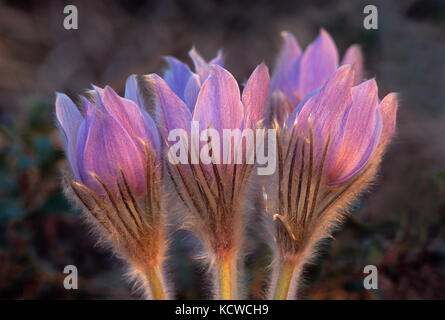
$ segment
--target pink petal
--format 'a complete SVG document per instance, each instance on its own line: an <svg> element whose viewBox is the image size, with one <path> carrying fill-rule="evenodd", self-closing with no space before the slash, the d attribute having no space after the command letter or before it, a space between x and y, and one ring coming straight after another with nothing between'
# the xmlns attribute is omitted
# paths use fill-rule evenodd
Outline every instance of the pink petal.
<svg viewBox="0 0 445 320"><path fill-rule="evenodd" d="M189 109L181 99L172 91L164 80L156 74L149 74L147 79L152 85L156 99L157 105L160 112L160 122L162 133L166 139L170 130L179 129L184 129L188 132L190 132L190 124L192 116Z"/></svg>
<svg viewBox="0 0 445 320"><path fill-rule="evenodd" d="M142 109L133 101L120 97L112 88L107 86L104 90L102 100L106 109L127 132L136 144L143 150L143 146L139 143L139 139L141 139L148 143L149 147L159 153L160 142L159 141L159 136L154 122L150 115Z"/></svg>
<svg viewBox="0 0 445 320"><path fill-rule="evenodd" d="M221 132L225 129L241 128L244 114L243 106L240 100L240 93L238 85L234 77L225 69L216 65L212 65L212 73L204 83L198 96L194 113L193 120L200 121L200 129L211 127Z"/></svg>
<svg viewBox="0 0 445 320"><path fill-rule="evenodd" d="M278 89L287 95L295 105L297 102L296 94L298 87L298 69L301 56L301 50L299 44L293 35L288 32L284 31L281 33L284 43L282 48L271 79L272 92Z"/></svg>
<svg viewBox="0 0 445 320"><path fill-rule="evenodd" d="M255 128L259 121L263 120L266 112L267 100L269 92L269 87L270 81L268 69L264 63L261 63L254 71L248 80L242 95L242 101L245 108L245 127L250 128Z"/></svg>
<svg viewBox="0 0 445 320"><path fill-rule="evenodd" d="M336 159L335 163L329 170L329 180L331 185L344 183L352 178L362 170L368 162L376 148L379 140L382 128L382 119L377 109L378 105L378 90L376 82L372 79L352 88L351 92L352 96L352 100L350 108L344 128L344 135L339 149L336 153Z"/></svg>
<svg viewBox="0 0 445 320"><path fill-rule="evenodd" d="M363 57L360 47L357 45L351 45L347 50L344 56L341 64L343 65L346 64L350 64L354 65L355 72L355 76L354 85L356 85L360 84L363 80L364 76Z"/></svg>
<svg viewBox="0 0 445 320"><path fill-rule="evenodd" d="M214 64L216 64L223 68L224 64L224 59L223 50L221 49L219 49L217 53L216 57L213 58L209 63L209 65Z"/></svg>
<svg viewBox="0 0 445 320"><path fill-rule="evenodd" d="M325 167L330 167L330 163L337 158L335 158L337 146L341 140L343 130L341 126L347 106L351 103L351 89L354 77L354 71L350 65L340 67L334 74L332 74L322 88L313 92L311 97L306 102L295 109L289 120L289 128L292 128L295 122L297 133L309 139L308 122L311 122L314 142L314 161L316 167L321 163L323 151L329 135L331 136ZM295 119L293 123L291 119Z"/></svg>
<svg viewBox="0 0 445 320"><path fill-rule="evenodd" d="M118 195L118 190L116 181L120 176L119 170L122 169L125 175L131 190L137 196L143 194L145 189L145 173L143 157L133 140L112 116L98 112L91 123L84 149L82 165L82 170L85 174L84 179L85 184L99 194L104 194L104 190L90 174L94 173L102 179L114 195Z"/></svg>
<svg viewBox="0 0 445 320"><path fill-rule="evenodd" d="M209 63L199 54L197 50L193 47L189 52L189 55L193 62L195 67L195 71L200 77L201 84L202 83L206 80L210 73L210 64L218 64L216 65L222 66L223 63L223 59L222 50L219 50L217 56Z"/></svg>
<svg viewBox="0 0 445 320"><path fill-rule="evenodd" d="M385 148L392 138L394 134L396 125L396 120L398 104L398 97L396 93L391 93L386 95L379 105L378 109L381 115L383 123L382 133L380 139L378 148Z"/></svg>
<svg viewBox="0 0 445 320"><path fill-rule="evenodd" d="M303 97L322 85L328 78L338 67L338 52L335 43L329 34L323 29L322 29L318 38L307 47L303 55L300 66L299 75L299 88L298 92L301 98Z"/></svg>

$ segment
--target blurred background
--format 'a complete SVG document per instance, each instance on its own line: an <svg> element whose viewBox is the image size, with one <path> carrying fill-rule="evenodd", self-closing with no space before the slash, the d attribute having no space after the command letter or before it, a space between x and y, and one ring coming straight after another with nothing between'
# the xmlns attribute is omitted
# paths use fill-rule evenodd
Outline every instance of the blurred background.
<svg viewBox="0 0 445 320"><path fill-rule="evenodd" d="M224 48L227 68L242 82L263 59L271 68L281 44L280 31L287 30L293 33L304 47L316 37L321 26L334 37L341 55L351 43L359 43L364 51L367 77L377 77L380 98L392 91L400 92L397 136L385 157L378 183L357 204L352 215L335 235L335 240L327 242L321 255L306 271L300 297L313 299L445 299L445 0L359 1L243 1L189 0L167 1L0 1L0 299L139 299L139 295L127 281L125 265L98 246L77 212L65 199L60 187L60 170L66 166L60 139L54 123L54 91L64 92L75 98L93 83L102 86L109 84L122 94L126 78L132 73L143 74L162 71L165 67L161 55L172 55L190 63L186 53L194 45L209 60L220 47ZM193 258L190 242L182 232L177 232L172 245L169 276L176 284L177 298L207 298L206 273ZM266 246L252 240L255 259L247 255L247 292L250 298L261 299L270 254ZM377 265L379 272L379 290L363 290L363 267L369 264ZM63 267L75 264L79 273L79 290L64 290ZM79 17L78 30L65 30L63 8L69 4L77 5ZM365 30L363 9L368 3L378 7L378 30Z"/></svg>

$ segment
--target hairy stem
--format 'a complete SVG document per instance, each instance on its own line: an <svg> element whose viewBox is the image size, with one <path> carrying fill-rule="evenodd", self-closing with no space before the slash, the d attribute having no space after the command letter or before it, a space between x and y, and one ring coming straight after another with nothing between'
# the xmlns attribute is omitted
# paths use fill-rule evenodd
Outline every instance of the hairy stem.
<svg viewBox="0 0 445 320"><path fill-rule="evenodd" d="M276 300L283 300L292 299L296 297L296 285L298 281L299 276L301 273L302 264L295 259L283 258L278 260L277 264L276 264L274 273L275 275L272 281L270 292L271 299Z"/></svg>
<svg viewBox="0 0 445 320"><path fill-rule="evenodd" d="M236 262L233 257L229 255L225 255L216 260L216 271L217 275L216 282L215 298L222 300L229 300L236 299L236 292L237 284L236 286L237 277Z"/></svg>
<svg viewBox="0 0 445 320"><path fill-rule="evenodd" d="M165 300L167 299L166 295L166 291L164 285L163 277L162 275L161 268L158 266L148 266L145 271L145 275L148 286L151 296L152 300Z"/></svg>

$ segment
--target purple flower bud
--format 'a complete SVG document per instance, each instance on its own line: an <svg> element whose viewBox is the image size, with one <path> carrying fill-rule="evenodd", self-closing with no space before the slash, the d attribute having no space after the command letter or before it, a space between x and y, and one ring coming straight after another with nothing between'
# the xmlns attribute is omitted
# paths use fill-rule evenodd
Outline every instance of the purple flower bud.
<svg viewBox="0 0 445 320"><path fill-rule="evenodd" d="M86 114L82 116L75 104L64 94L57 94L56 103L56 111L57 121L62 133L69 162L75 179L85 185L99 195L103 195L105 191L99 181L100 179L115 196L118 192L117 182L123 172L131 191L136 197L146 193L145 173L147 161L147 147L153 157L159 154L160 143L158 133L154 121L140 105L135 87L129 82L127 86L126 95L129 99L118 96L114 90L109 87L104 89L96 88L94 103L82 98Z"/></svg>
<svg viewBox="0 0 445 320"><path fill-rule="evenodd" d="M206 62L203 57L199 54L195 48L193 48L189 51L189 55L193 62L196 73L192 72L188 65L173 57L167 56L165 58L170 68L166 70L163 78L170 88L180 99L186 103L191 112L193 112L198 94L201 88L201 86L208 77L210 73L212 63L223 67L223 55L222 50L219 50L216 57L209 62Z"/></svg>
<svg viewBox="0 0 445 320"><path fill-rule="evenodd" d="M289 105L296 107L298 103L312 92L324 84L329 77L339 67L339 55L335 43L329 34L322 28L319 35L303 52L295 38L289 32L283 32L282 36L284 40L284 44L278 59L271 81L271 90L272 94L278 91L284 94L279 100L273 100L272 102L277 118L280 123L291 113L286 112ZM360 48L355 44L347 50L343 59L340 65L349 64L354 65L355 72L354 85L359 84L363 79L363 59Z"/></svg>
<svg viewBox="0 0 445 320"><path fill-rule="evenodd" d="M394 131L397 102L393 94L389 95L379 104L377 86L374 79L367 81L353 88L354 74L353 66L342 66L330 77L322 88L306 98L293 112L289 118L287 125L289 129L295 127L296 134L308 139L311 132L313 136L313 158L314 168L321 165L325 146L330 139L324 163L324 175L330 185L341 184L351 179L362 170L374 155L379 143L386 145L391 138Z"/></svg>

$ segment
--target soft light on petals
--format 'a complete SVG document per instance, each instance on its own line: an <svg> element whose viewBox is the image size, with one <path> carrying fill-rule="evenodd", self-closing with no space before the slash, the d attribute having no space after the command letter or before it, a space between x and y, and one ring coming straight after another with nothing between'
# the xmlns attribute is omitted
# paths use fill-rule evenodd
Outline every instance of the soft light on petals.
<svg viewBox="0 0 445 320"><path fill-rule="evenodd" d="M168 63L170 68L166 71L164 75L164 79L172 90L173 90L180 99L184 100L184 95L187 84L190 78L193 74L187 64L183 63L177 59L169 56L164 58Z"/></svg>
<svg viewBox="0 0 445 320"><path fill-rule="evenodd" d="M267 100L268 96L270 80L269 75L268 69L264 63L262 63L256 68L248 80L242 94L242 101L245 108L245 127L251 128L255 128L259 121L263 120L263 118L266 113Z"/></svg>
<svg viewBox="0 0 445 320"><path fill-rule="evenodd" d="M141 97L137 83L136 76L134 75L130 75L132 76L129 76L126 82L125 93L124 97L129 100L133 101L134 102L141 108L143 108L142 98Z"/></svg>
<svg viewBox="0 0 445 320"><path fill-rule="evenodd" d="M352 66L341 66L328 80L325 84L319 91L315 91L312 97L302 106L298 116L295 115L299 108L296 109L289 120L296 119L296 126L297 132L301 132L306 138L309 137L308 124L310 120L314 138L314 160L316 164L320 163L324 147L327 141L329 135L331 135L331 140L328 155L326 162L328 163L333 160L336 153L332 151L340 141L342 132L341 124L345 111L351 100L351 90L354 77L354 71ZM290 123L289 125L290 129L294 125Z"/></svg>
<svg viewBox="0 0 445 320"><path fill-rule="evenodd" d="M352 96L352 102L347 117L344 129L344 133L341 145L338 151L335 151L336 155L336 161L329 173L329 181L331 185L343 183L363 169L368 162L376 148L382 128L382 119L377 109L378 105L378 91L376 83L374 79L372 79L352 88L351 92Z"/></svg>
<svg viewBox="0 0 445 320"><path fill-rule="evenodd" d="M159 150L159 139L154 122L149 115L132 101L121 97L110 87L107 86L104 90L103 98L103 102L107 110L119 123L136 142L139 138L146 142L147 142L151 149L154 149L158 154ZM140 148L144 148L141 144Z"/></svg>
<svg viewBox="0 0 445 320"><path fill-rule="evenodd" d="M363 62L363 57L362 52L359 46L357 45L351 45L347 50L344 56L341 65L347 64L351 64L354 66L355 72L355 76L354 85L356 85L360 84L364 77Z"/></svg>
<svg viewBox="0 0 445 320"><path fill-rule="evenodd" d="M190 110L190 112L193 112L195 107L196 102L199 92L201 88L201 84L199 76L195 74L193 74L190 78L186 86L184 96L184 101Z"/></svg>
<svg viewBox="0 0 445 320"><path fill-rule="evenodd" d="M296 95L296 91L298 87L298 74L299 60L301 56L301 49L297 41L293 35L288 32L284 31L281 33L284 43L279 55L279 57L275 66L273 75L271 79L271 87L272 91L279 90L283 92L292 100L293 103L297 103L296 98L292 99Z"/></svg>
<svg viewBox="0 0 445 320"><path fill-rule="evenodd" d="M218 51L218 55L209 63L199 54L197 50L193 47L189 52L189 55L192 60L194 64L195 70L195 72L199 75L201 83L202 83L206 80L210 73L210 64L218 64L216 65L222 66L223 62L223 58L222 51L220 50Z"/></svg>
<svg viewBox="0 0 445 320"><path fill-rule="evenodd" d="M142 155L132 139L128 134L112 116L104 114L98 111L90 127L83 154L82 168L81 169L84 173L85 183L98 194L104 194L104 190L91 174L92 173L96 174L107 186L115 195L119 194L116 181L120 175L119 170L122 169L125 175L131 190L136 196L144 193L144 177L141 178L141 173L145 172L144 167L144 163Z"/></svg>
<svg viewBox="0 0 445 320"><path fill-rule="evenodd" d="M193 120L200 121L200 128L205 128L210 127L222 132L222 129L226 129L241 128L244 114L243 106L240 100L240 93L238 85L235 79L228 71L217 65L212 65L212 71L210 76L204 83L198 96L194 113Z"/></svg>
<svg viewBox="0 0 445 320"><path fill-rule="evenodd" d="M214 64L219 65L221 67L225 66L224 65L224 59L223 50L221 49L219 49L217 53L216 57L211 60L210 59L209 65Z"/></svg>
<svg viewBox="0 0 445 320"><path fill-rule="evenodd" d="M380 139L378 149L385 149L387 145L393 137L395 131L396 125L396 120L398 104L398 97L396 93L391 93L386 95L380 103L378 109L381 115L383 124L382 133Z"/></svg>
<svg viewBox="0 0 445 320"><path fill-rule="evenodd" d="M61 129L63 134L63 138L69 162L72 168L74 174L76 178L79 178L79 174L77 166L76 158L76 154L77 136L79 128L83 120L83 118L81 114L76 106L69 97L62 93L57 93L56 104L56 115L58 123Z"/></svg>
<svg viewBox="0 0 445 320"><path fill-rule="evenodd" d="M189 109L183 101L172 91L164 80L156 74L147 75L147 80L152 84L152 88L155 92L158 106L160 113L160 118L161 128L164 138L168 136L169 131L176 129L185 129L188 133L190 129L190 124L192 117Z"/></svg>
<svg viewBox="0 0 445 320"><path fill-rule="evenodd" d="M317 39L308 46L303 55L300 66L299 75L299 94L303 97L323 84L326 79L337 69L339 60L337 48L331 36L323 29L322 29Z"/></svg>

